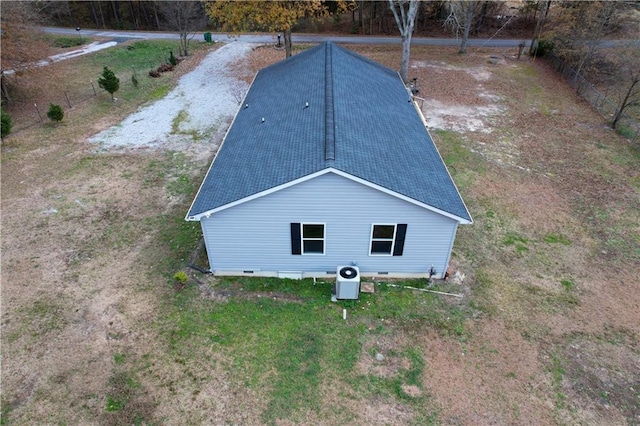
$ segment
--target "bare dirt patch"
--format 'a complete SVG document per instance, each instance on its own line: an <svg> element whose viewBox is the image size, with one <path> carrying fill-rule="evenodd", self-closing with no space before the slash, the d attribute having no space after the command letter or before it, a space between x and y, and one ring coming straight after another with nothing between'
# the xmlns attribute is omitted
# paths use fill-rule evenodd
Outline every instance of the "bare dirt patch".
<svg viewBox="0 0 640 426"><path fill-rule="evenodd" d="M3 408L16 421L91 423L132 423L136 420L126 416L133 412L149 418L156 407L148 388L139 391L137 373L121 370L120 364L144 356L156 337L151 328L165 284L153 272L163 247L157 247L156 224L177 199L166 187L176 173L192 173L181 157L159 151L130 151L93 153L94 147L83 142L86 138L67 137L65 127L53 128L47 125L28 129L3 140L2 185L2 252ZM111 403L118 408L119 398L127 399L130 409L126 412L104 413ZM184 61L176 70L176 78L195 67L194 61ZM69 118L68 128L72 127L77 110ZM112 116L102 124L114 123ZM94 128L87 122L89 132Z"/></svg>
<svg viewBox="0 0 640 426"><path fill-rule="evenodd" d="M504 109L500 102L500 96L485 89L482 83L488 81L494 77L489 67L485 64L475 64L468 66L455 66L442 62L413 60L411 70L417 74L422 74L427 69L430 77L417 83L418 91L417 95L420 99L420 105L430 129L441 129L459 132L480 132L491 133L492 129L491 122L494 117L501 115ZM450 78L455 74L456 85L462 88L466 88L466 92L458 97L453 97L450 92L445 96L436 89L445 90L445 87L434 85L435 81L431 77Z"/></svg>
<svg viewBox="0 0 640 426"><path fill-rule="evenodd" d="M383 378L390 378L398 376L399 372L410 368L410 362L406 357L400 356L395 352L399 348L406 347L408 343L404 335L395 334L387 336L378 336L374 339L365 342L362 347L361 355L355 368L362 374L368 374Z"/></svg>
<svg viewBox="0 0 640 426"><path fill-rule="evenodd" d="M465 57L439 52L446 61L421 58L428 53L413 49L412 73L418 78L419 96L425 99L423 109L431 128L461 133L462 148L480 157L483 161L463 190L476 221L470 234L480 230L485 233L484 246L473 245L468 260L461 259L460 270L472 273L466 282L472 294L489 291L486 298L504 321L487 320L472 327L473 338L464 344L454 344L430 335L425 354L434 353L425 386L441 404L443 417L456 424L526 423L535 418L538 424L575 421L616 422L637 419L638 404L619 401L608 405L604 416L595 405L583 404L553 384L553 363L539 345L556 338L559 346L574 333L582 331L600 336L610 327L618 327L636 337L639 331L635 307L640 301L627 283L638 279L638 252L631 248L639 239L620 235L620 224L602 222L617 216L618 205L637 219L637 202L627 198L639 189L628 182L639 174L631 152L626 160L619 157L612 163L598 161L615 149L626 150L598 117L540 61L517 61L507 52L500 52L501 60L492 65L488 60L492 51L476 51ZM608 386L613 394L627 391L628 383L615 383L616 370L629 377L638 376L628 362L638 356L637 346L629 342L621 350L626 356L602 363L602 372L609 380L592 383L594 389ZM569 362L597 357L587 346L580 346ZM589 370L589 366L567 367L567 376ZM482 269L480 259L486 259L489 277L474 275ZM456 164L454 179L469 173ZM603 226L609 230L606 236L591 233ZM580 408L578 414L570 414L573 403ZM472 237L463 228L461 239ZM560 391L563 403L552 396ZM471 121L467 112L476 109ZM441 371L442 380L432 382ZM436 138L446 152L446 143ZM454 380L456 371L460 371L459 381ZM469 270L470 259L475 268ZM621 148L608 148L612 144Z"/></svg>
<svg viewBox="0 0 640 426"><path fill-rule="evenodd" d="M465 343L448 341L428 332L421 341L427 358L425 372L425 386L432 395L440 410L442 420L447 424L508 424L529 423L534 419L536 424L549 424L553 423L547 398L549 383L547 378L540 374L541 364L538 358L536 345L523 339L517 330L507 327L499 321L489 321L471 325L472 342Z"/></svg>
<svg viewBox="0 0 640 426"><path fill-rule="evenodd" d="M637 346L634 335L622 330L607 330L602 339L594 339L587 335L578 335L564 344L559 355L566 360L566 377L560 385L570 400L576 401L577 408L583 416L591 422L601 424L611 424L624 423L626 419L635 420L640 414L638 399L640 392L640 355L627 345ZM616 406L619 410L611 409Z"/></svg>

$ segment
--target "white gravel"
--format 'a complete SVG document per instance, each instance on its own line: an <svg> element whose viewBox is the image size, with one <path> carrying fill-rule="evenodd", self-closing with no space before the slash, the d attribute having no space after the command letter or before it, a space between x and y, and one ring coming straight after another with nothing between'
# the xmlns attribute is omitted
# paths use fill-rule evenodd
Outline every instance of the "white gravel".
<svg viewBox="0 0 640 426"><path fill-rule="evenodd" d="M175 89L162 99L140 109L118 124L91 137L89 141L100 145L102 149L133 147L161 147L165 145L188 140L208 140L228 123L237 110L239 102L238 95L247 91L247 84L228 74L226 70L227 65L243 58L251 51L252 45L248 43L231 42L206 56L197 68L181 77ZM174 122L179 123L177 132L173 130Z"/></svg>

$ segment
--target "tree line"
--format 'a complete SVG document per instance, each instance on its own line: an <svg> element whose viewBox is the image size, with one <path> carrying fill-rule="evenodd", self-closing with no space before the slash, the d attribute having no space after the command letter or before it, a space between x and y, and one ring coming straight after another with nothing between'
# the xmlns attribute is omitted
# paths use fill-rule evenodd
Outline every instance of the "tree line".
<svg viewBox="0 0 640 426"><path fill-rule="evenodd" d="M69 27L158 31L169 30L173 27L171 11L176 8L168 5L175 3L194 3L193 7L204 19L193 30L216 30L222 26L216 19L206 19L204 8L221 2L211 1L196 1L190 2L121 0L77 1L50 1L36 1L39 12L49 25ZM324 16L332 16L325 23L328 30L370 35L379 34L390 34L396 31L394 19L387 0L335 0L320 2L329 13ZM440 30L449 13L449 1L421 1L416 17L415 33L422 34ZM474 23L472 33L488 32L501 21L495 16L507 16L513 13L504 1L481 1L482 6L478 11L478 18ZM314 31L317 27L298 21L297 31ZM530 13L521 16L521 26L530 26L533 18ZM243 9L242 2L234 2L237 9ZM270 9L268 4L264 10L268 13ZM262 30L267 30L267 26L263 26ZM305 3L316 3L311 0ZM319 9L316 4L313 9Z"/></svg>
<svg viewBox="0 0 640 426"><path fill-rule="evenodd" d="M384 34L400 36L402 40L402 60L399 68L402 79L408 84L408 66L412 36L455 36L460 42L459 54L465 54L467 40L471 36L519 38L530 42L530 55L541 56L551 51L582 74L606 82L613 82L620 92L621 104L618 113L631 110L640 104L640 55L638 46L640 23L633 21L633 9L640 9L640 2L526 0L517 6L501 1L461 0L428 1L410 0L337 0L279 1L245 0L240 2L229 0L205 1L106 1L44 1L32 2L4 2L2 8L2 96L6 100L6 70L25 66L31 61L44 57L45 48L30 34L34 25L54 25L81 28L96 28L130 30L157 30L178 32L180 36L180 56L189 55L189 40L196 31L208 30L230 32L262 31L283 34L287 57L291 55L291 32L312 32L325 31L365 35ZM604 39L617 36L632 41L623 54L608 53L601 43Z"/></svg>

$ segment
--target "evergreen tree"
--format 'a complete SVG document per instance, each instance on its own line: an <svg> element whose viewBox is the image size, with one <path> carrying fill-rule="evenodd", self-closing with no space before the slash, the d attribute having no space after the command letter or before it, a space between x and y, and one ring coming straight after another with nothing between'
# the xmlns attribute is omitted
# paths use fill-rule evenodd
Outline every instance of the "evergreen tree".
<svg viewBox="0 0 640 426"><path fill-rule="evenodd" d="M51 120L57 122L63 121L62 120L64 116L64 113L61 107L61 106L50 103L49 108L47 112L47 117Z"/></svg>
<svg viewBox="0 0 640 426"><path fill-rule="evenodd" d="M178 64L178 60L177 59L174 55L172 51L170 51L169 62L172 66L176 66Z"/></svg>
<svg viewBox="0 0 640 426"><path fill-rule="evenodd" d="M3 109L0 114L1 118L1 128L0 137L4 137L9 134L10 134L12 127L13 124L11 115L6 112Z"/></svg>
<svg viewBox="0 0 640 426"><path fill-rule="evenodd" d="M102 74L100 78L98 78L98 82L99 86L111 94L112 100L114 100L114 93L119 90L119 84L120 80L115 76L114 72L109 69L109 68L105 66Z"/></svg>

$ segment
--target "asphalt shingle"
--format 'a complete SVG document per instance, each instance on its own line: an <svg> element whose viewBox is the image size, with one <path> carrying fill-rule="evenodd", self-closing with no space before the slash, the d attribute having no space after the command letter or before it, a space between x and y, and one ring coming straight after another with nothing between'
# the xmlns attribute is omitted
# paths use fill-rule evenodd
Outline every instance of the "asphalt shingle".
<svg viewBox="0 0 640 426"><path fill-rule="evenodd" d="M330 167L337 169L448 213L470 222L471 218L398 74L392 70L332 43L325 43L263 69L258 73L226 137L224 142L191 207L187 217L195 216Z"/></svg>

